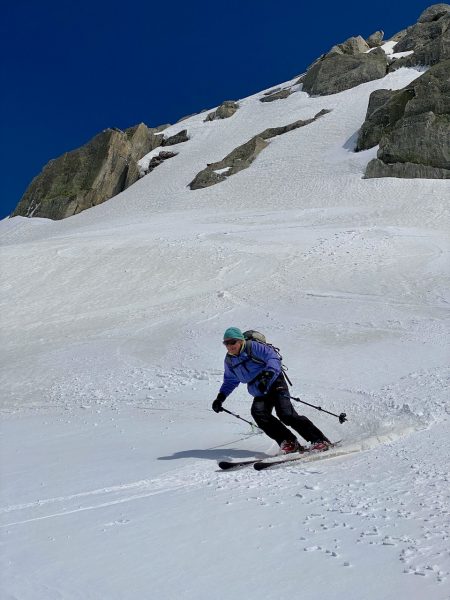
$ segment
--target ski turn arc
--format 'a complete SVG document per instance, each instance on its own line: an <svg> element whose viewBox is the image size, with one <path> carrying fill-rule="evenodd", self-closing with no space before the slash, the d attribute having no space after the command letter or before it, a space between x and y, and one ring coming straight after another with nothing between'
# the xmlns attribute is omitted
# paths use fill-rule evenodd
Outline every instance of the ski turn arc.
<svg viewBox="0 0 450 600"><path fill-rule="evenodd" d="M285 462L290 462L308 457L310 458L314 455L320 455L325 453L322 451L310 451L307 449L300 453L287 454L282 456L277 456L266 458L261 458L245 459L241 461L219 461L218 466L223 470L229 470L242 468L248 466L253 465L256 470L262 470L272 466L282 464ZM334 443L329 446L330 449L334 448L341 443L341 440Z"/></svg>
<svg viewBox="0 0 450 600"><path fill-rule="evenodd" d="M259 471L273 467L280 466L284 464L303 460L306 462L311 462L317 460L322 460L335 458L355 452L357 450L344 450L335 452L329 451L341 445L342 441L338 441L330 445L328 450L324 451L316 451L314 450L301 453L296 453L264 460L253 464L254 468Z"/></svg>

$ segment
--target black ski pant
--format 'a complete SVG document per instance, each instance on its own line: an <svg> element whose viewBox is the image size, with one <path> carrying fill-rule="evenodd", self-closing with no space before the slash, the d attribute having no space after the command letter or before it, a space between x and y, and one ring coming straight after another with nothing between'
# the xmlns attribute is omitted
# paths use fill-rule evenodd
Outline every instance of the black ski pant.
<svg viewBox="0 0 450 600"><path fill-rule="evenodd" d="M255 397L251 408L251 413L256 423L268 436L276 441L279 445L286 440L290 440L294 441L296 437L286 426L286 425L292 428L306 440L313 443L320 440L327 440L326 436L306 417L298 414L295 410L289 397L289 390L285 381L283 374L279 375L265 396L259 396ZM271 414L274 408L278 419Z"/></svg>

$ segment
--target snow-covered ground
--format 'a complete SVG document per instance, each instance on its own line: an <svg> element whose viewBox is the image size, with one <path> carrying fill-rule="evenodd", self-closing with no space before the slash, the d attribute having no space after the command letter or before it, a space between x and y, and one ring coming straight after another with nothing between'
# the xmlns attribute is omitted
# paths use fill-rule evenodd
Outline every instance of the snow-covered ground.
<svg viewBox="0 0 450 600"><path fill-rule="evenodd" d="M168 129L167 136L187 127L191 139L175 148L179 153L113 200L61 222L18 218L1 221L2 302L1 557L1 599L45 600L161 598L165 600L317 598L356 600L449 599L450 567L448 371L449 357L449 255L448 182L432 180L361 179L365 166L377 151L352 152L371 90L402 87L421 74L415 69L402 69L384 78L332 96L311 99L300 90L281 102L261 103L258 94L240 101L240 108L231 119L204 123L205 112ZM288 466L258 473L252 469L219 473L216 460L276 453L270 440L231 416L210 411L222 378L222 331L229 325L262 330L282 351L297 397L335 412L347 412L348 424L304 406L297 406L331 437L357 452L327 460ZM213 187L191 192L187 186L199 171L264 129L311 117L324 107L333 111L312 124L275 138L248 169ZM227 400L226 407L249 419L250 399L242 387Z"/></svg>

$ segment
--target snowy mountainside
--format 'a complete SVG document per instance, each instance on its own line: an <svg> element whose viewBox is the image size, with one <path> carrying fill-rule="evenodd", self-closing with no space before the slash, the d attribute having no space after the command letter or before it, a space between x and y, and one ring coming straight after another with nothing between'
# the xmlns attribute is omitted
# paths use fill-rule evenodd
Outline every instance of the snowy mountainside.
<svg viewBox="0 0 450 600"><path fill-rule="evenodd" d="M450 575L448 512L448 366L449 362L448 183L440 180L361 179L365 166L377 151L352 152L373 89L399 89L420 75L419 69L401 69L385 77L332 96L312 98L299 89L285 100L260 104L261 93L239 101L240 109L229 120L206 122L200 114L166 130L169 136L186 127L191 140L175 147L177 154L114 199L61 222L18 218L1 221L3 286L2 453L5 484L1 496L4 587L7 598L129 598L144 597L208 599L212 589L219 589L218 598L276 598L301 593L314 600L317 588L327 599L432 598L447 600ZM242 422L209 410L222 379L222 332L229 325L259 329L282 350L297 397L336 412L346 411L350 420L344 425L314 410L296 406L333 438L362 450L354 456L264 473L240 471L230 476L216 472L215 459L276 452L267 437L252 434ZM250 167L214 187L193 191L186 187L197 173L264 129L311 117L323 108L332 110L318 121L273 139ZM249 400L243 388L227 399L227 408L249 417Z"/></svg>

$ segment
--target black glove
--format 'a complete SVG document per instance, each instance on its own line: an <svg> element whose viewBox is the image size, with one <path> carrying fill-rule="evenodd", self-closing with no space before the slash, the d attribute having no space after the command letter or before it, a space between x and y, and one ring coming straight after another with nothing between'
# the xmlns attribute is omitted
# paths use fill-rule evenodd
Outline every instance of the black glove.
<svg viewBox="0 0 450 600"><path fill-rule="evenodd" d="M258 378L257 389L263 394L264 394L268 391L269 387L269 385L273 377L274 373L273 371L262 371Z"/></svg>
<svg viewBox="0 0 450 600"><path fill-rule="evenodd" d="M222 405L226 398L226 396L222 393L217 394L217 398L213 401L212 405L212 409L217 413L221 412L223 410Z"/></svg>

